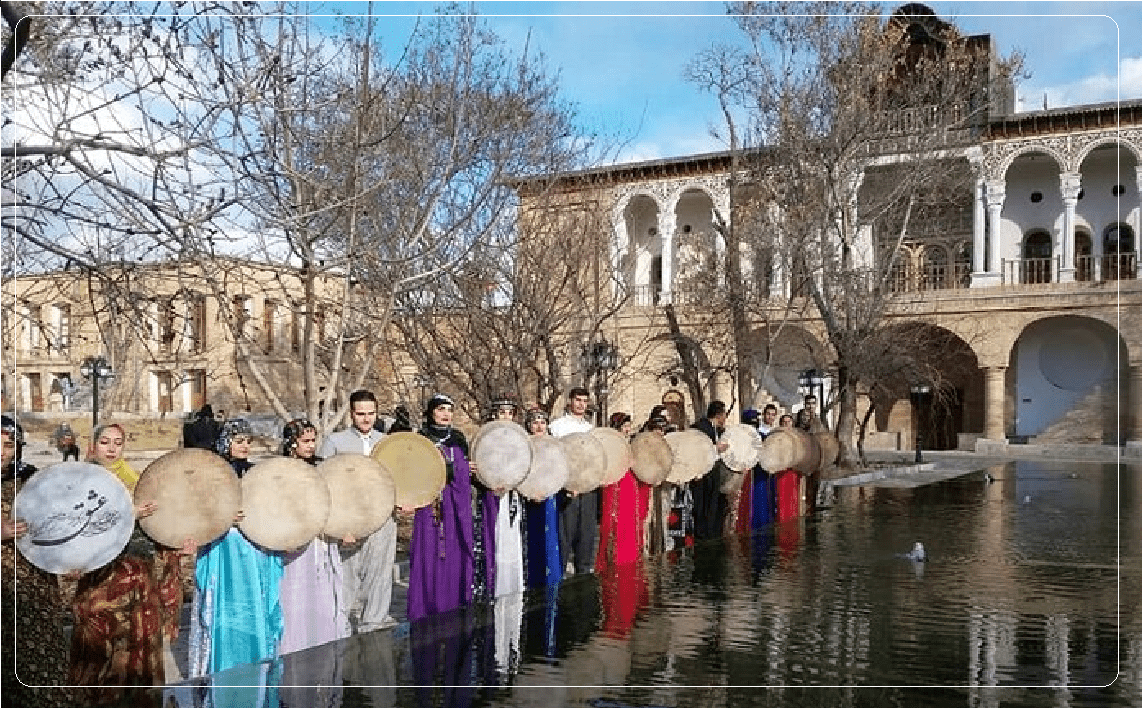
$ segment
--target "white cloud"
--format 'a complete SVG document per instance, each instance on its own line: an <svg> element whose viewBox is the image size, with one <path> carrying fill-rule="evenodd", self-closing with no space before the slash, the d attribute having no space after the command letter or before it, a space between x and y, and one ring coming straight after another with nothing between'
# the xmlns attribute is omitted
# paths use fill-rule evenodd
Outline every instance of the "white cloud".
<svg viewBox="0 0 1142 708"><path fill-rule="evenodd" d="M1120 100L1126 100L1142 98L1142 56L1123 58L1119 65L1119 72L1117 76L1100 73L1082 77L1074 81L1058 85L1044 86L1027 85L1019 89L1018 94L1022 100L1017 110L1027 111L1042 110L1043 96L1046 92L1048 108L1056 108Z"/></svg>

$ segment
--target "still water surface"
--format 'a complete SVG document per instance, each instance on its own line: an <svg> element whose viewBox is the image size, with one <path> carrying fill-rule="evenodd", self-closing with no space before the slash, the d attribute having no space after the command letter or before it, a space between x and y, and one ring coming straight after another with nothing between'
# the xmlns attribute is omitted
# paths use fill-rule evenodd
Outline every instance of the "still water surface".
<svg viewBox="0 0 1142 708"><path fill-rule="evenodd" d="M590 707L748 705L799 706L1142 706L1142 469L1126 466L1014 461L982 472L912 489L838 487L832 505L812 517L780 524L753 538L731 538L616 572L569 578L555 591L501 600L495 608L448 615L307 650L272 663L242 667L166 691L165 705L304 706L585 706ZM917 540L926 546L928 562L914 562L905 556Z"/></svg>

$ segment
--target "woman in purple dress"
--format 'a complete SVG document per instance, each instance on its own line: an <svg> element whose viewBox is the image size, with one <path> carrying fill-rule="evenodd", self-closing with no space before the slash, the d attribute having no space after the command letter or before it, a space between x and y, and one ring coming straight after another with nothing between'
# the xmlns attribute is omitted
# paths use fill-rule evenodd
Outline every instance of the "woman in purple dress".
<svg viewBox="0 0 1142 708"><path fill-rule="evenodd" d="M416 510L409 550L410 570L406 616L411 621L491 598L494 585L495 558L493 531L498 508L496 496L473 479L468 459L468 444L463 434L452 427L453 401L443 394L435 394L426 405L426 425L419 431L436 445L445 460L448 478L440 496L431 504Z"/></svg>

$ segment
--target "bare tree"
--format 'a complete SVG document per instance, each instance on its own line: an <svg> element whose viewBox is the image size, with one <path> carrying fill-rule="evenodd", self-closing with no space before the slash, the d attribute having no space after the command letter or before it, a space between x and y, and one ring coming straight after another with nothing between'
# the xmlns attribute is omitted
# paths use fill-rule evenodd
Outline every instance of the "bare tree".
<svg viewBox="0 0 1142 708"><path fill-rule="evenodd" d="M452 6L419 24L407 46L391 61L382 53L375 21L366 17L335 32L315 28L304 4L93 4L38 7L44 16L6 79L7 89L31 97L20 123L5 127L5 150L18 158L5 166L4 185L16 198L4 214L4 233L16 236L17 272L74 267L103 280L102 298L116 303L120 313L154 311L120 283L126 265L162 260L219 303L219 322L233 334L240 369L279 416L294 415L298 399L305 414L328 429L338 420L333 402L350 389L378 381L373 369L387 346L394 306L422 302L432 285L467 273L481 247L507 232L516 205L508 177L558 173L571 165L581 149L571 110L558 98L556 82L527 48L513 55L475 16ZM253 298L298 314L300 372L283 376L244 306ZM233 289L246 263L279 273Z"/></svg>
<svg viewBox="0 0 1142 708"><path fill-rule="evenodd" d="M699 59L705 81L722 99L732 140L742 152L741 164L748 175L738 180L735 209L753 228L742 240L773 253L795 311L810 302L827 335L831 359L816 363L834 375L841 464L854 463L853 432L858 391L886 375L878 368L895 301L893 275L897 272L901 248L917 235L914 225L942 210L964 210L970 172L963 152L984 124L997 95L1018 69L1018 59L996 62L988 45L972 42L919 6L908 6L883 23L880 6L848 3L764 3L732 3L729 10L745 34L742 46L712 50Z"/></svg>

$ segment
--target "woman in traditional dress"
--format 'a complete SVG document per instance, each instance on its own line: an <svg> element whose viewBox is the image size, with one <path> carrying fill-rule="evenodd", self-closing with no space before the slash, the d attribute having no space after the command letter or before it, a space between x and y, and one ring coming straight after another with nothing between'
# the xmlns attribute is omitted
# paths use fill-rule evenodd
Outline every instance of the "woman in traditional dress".
<svg viewBox="0 0 1142 708"><path fill-rule="evenodd" d="M283 565L281 554L254 545L236 528L232 527L223 537L199 549L195 577L195 590L191 613L188 663L190 677L199 677L235 666L273 657L282 634L283 622L279 596ZM216 445L217 452L225 458L240 478L253 464L249 461L253 431L245 419L234 419L225 422Z"/></svg>
<svg viewBox="0 0 1142 708"><path fill-rule="evenodd" d="M351 633L343 589L343 569L338 543L318 536L301 549L284 555L284 571L280 583L280 602L283 618L283 631L278 654L285 654L348 637ZM315 466L322 459L316 456L317 435L315 426L307 420L297 419L286 424L283 433L283 455L300 459Z"/></svg>
<svg viewBox="0 0 1142 708"><path fill-rule="evenodd" d="M432 504L415 510L409 553L410 567L407 614L410 621L490 598L495 582L494 522L497 514L497 501L495 495L473 483L468 457L468 444L463 434L452 426L453 401L443 394L435 394L426 405L426 423L420 432L436 446L446 462L447 480L440 496Z"/></svg>
<svg viewBox="0 0 1142 708"><path fill-rule="evenodd" d="M649 511L651 486L644 483L635 476L632 470L628 469L619 481L603 488L601 498L599 537L600 541L597 556L597 570L601 571L607 567L636 562L646 550L644 530ZM609 419L609 426L629 438L632 430L632 420L629 414L617 411Z"/></svg>
<svg viewBox="0 0 1142 708"><path fill-rule="evenodd" d="M0 506L2 510L2 545L0 549L4 585L2 620L2 660L4 668L2 687L4 698L14 705L28 708L70 706L74 702L67 689L59 687L66 683L68 652L62 625L62 602L56 577L30 564L15 551L14 540L27 532L27 526L22 520L12 519L12 507L19 488L37 469L22 461L23 430L13 419L6 415L0 418L0 470L2 474L0 485Z"/></svg>
<svg viewBox="0 0 1142 708"><path fill-rule="evenodd" d="M70 682L79 686L142 686L163 685L167 679L164 657L173 668L173 657L169 648L178 635L182 594L179 560L181 554L193 553L193 541L188 541L181 550L157 547L137 528L124 552L109 564L80 577L73 603L75 622L71 646ZM126 433L120 424L109 424L95 429L88 455L89 461L103 466L114 473L132 493L139 476L122 457ZM136 519L153 514L158 507L152 502L135 506ZM91 700L116 700L116 692L103 691L92 695Z"/></svg>
<svg viewBox="0 0 1142 708"><path fill-rule="evenodd" d="M530 501L526 502L527 544L527 564L528 586L534 588L549 586L554 587L560 582L563 576L564 567L561 561L561 554L559 530L558 495L554 494L542 501ZM525 418L525 427L530 435L548 435L548 414L537 406L529 410Z"/></svg>
<svg viewBox="0 0 1142 708"><path fill-rule="evenodd" d="M522 592L525 588L523 543L524 505L521 494L513 488L509 490L495 490L499 498L497 514L495 518L495 598ZM516 404L507 398L493 402L493 420L515 421Z"/></svg>

